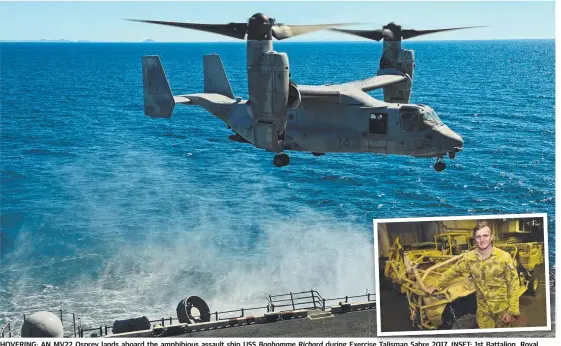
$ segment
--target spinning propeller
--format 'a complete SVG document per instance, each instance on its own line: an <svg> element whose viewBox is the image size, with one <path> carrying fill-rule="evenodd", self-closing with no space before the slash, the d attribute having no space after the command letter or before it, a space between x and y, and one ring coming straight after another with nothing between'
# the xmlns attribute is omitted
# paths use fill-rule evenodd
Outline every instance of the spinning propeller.
<svg viewBox="0 0 561 346"><path fill-rule="evenodd" d="M244 39L247 33L247 40L271 40L271 34L276 40L281 40L315 31L327 29L334 26L349 25L347 24L329 24L307 25L297 25L275 24L275 20L261 13L257 13L251 17L247 23L210 24L205 24L161 21L144 20L128 19L131 21L156 24L199 30L227 36L239 39Z"/></svg>
<svg viewBox="0 0 561 346"><path fill-rule="evenodd" d="M392 22L382 27L382 29L370 30L358 30L338 29L332 28L333 31L341 32L358 36L372 40L381 41L379 40L390 41L400 41L403 39L408 39L419 36L429 34L447 31L465 29L483 27L481 26L460 27L440 29L426 30L402 29L401 26Z"/></svg>

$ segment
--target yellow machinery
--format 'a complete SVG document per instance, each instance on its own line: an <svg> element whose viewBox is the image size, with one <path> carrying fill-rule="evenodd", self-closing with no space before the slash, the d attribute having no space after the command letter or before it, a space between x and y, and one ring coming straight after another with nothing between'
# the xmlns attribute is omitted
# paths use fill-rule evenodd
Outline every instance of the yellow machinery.
<svg viewBox="0 0 561 346"><path fill-rule="evenodd" d="M405 250L399 241L399 237L396 237L389 251L389 257L385 264L384 273L385 278L389 280L400 293L405 293L401 287L406 276L405 271L405 260L416 263L422 267L428 264L431 265L437 262L443 261L461 253L471 250L472 246L470 242L471 236L470 232L461 231L457 232L448 232L439 234L434 237L434 243L429 243L431 248L415 249Z"/></svg>
<svg viewBox="0 0 561 346"><path fill-rule="evenodd" d="M397 238L393 241L384 270L384 275L400 293L406 293L410 310L410 318L413 325L422 329L434 329L443 327L454 328L461 316L475 314L475 287L468 275L460 276L454 279L440 292L436 292L431 295L427 294L426 285L434 285L436 279L450 266L462 257L465 252L473 249L472 232L468 231L448 231L435 236L434 244L429 248L405 250ZM535 268L540 264L544 263L543 243L536 242L518 243L507 243L503 241L496 241L494 245L503 250L509 252L517 264L520 282L520 288L519 295L526 294L536 295L539 282Z"/></svg>
<svg viewBox="0 0 561 346"><path fill-rule="evenodd" d="M413 326L423 329L434 329L443 327L454 328L460 317L466 315L474 314L476 309L475 298L475 286L468 275L460 275L455 278L443 289L430 295L426 286L435 284L437 278L465 254L461 254L435 264L424 270L418 268L417 262L406 262L405 266L408 277L402 287L407 296L410 312L410 316ZM529 282L525 274L519 275L520 284L519 297L527 291ZM517 251L516 246L512 245L510 250Z"/></svg>
<svg viewBox="0 0 561 346"><path fill-rule="evenodd" d="M531 242L527 243L496 243L495 246L510 253L513 258L517 261L519 272L523 273L529 283L528 286L527 294L535 295L539 286L539 282L536 271L536 266L544 263L544 248L543 243L537 242Z"/></svg>

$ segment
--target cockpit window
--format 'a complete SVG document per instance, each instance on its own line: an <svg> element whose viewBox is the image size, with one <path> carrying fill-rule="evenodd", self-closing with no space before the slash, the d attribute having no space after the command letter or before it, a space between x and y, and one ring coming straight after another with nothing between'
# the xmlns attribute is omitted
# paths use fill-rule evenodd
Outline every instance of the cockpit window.
<svg viewBox="0 0 561 346"><path fill-rule="evenodd" d="M419 127L421 123L422 115L417 109L409 108L402 108L400 112L400 124L402 132L419 132Z"/></svg>
<svg viewBox="0 0 561 346"><path fill-rule="evenodd" d="M442 122L436 113L431 109L426 109L423 113L423 123L431 127L439 126L443 124Z"/></svg>

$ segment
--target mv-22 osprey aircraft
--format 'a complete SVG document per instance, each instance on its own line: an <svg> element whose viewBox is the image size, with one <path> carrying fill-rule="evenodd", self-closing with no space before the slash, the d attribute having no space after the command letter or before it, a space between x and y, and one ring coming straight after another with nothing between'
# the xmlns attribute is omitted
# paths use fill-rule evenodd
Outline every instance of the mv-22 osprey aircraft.
<svg viewBox="0 0 561 346"><path fill-rule="evenodd" d="M134 21L200 30L242 39L247 36L247 52L248 100L235 98L219 56L214 54L203 56L204 82L204 93L173 96L160 60L158 56L143 56L143 82L145 115L158 118L170 118L176 103L201 106L227 124L236 133L228 137L233 141L252 144L257 148L276 153L273 162L276 167L287 166L290 160L285 151L290 150L309 152L316 156L331 153L366 152L436 158L435 171L443 171L446 165L442 158L447 154L452 160L463 147L463 139L443 123L430 106L409 103L414 67L414 51L401 49L401 40L425 34L462 28L439 29L422 31L402 29L391 22L381 30L363 31L331 29L376 40L383 39L383 51L377 75L366 79L331 85L296 85L290 78L288 55L273 50L272 37L281 40L312 31L330 28L339 24L294 26L275 24L275 20L259 13L252 16L247 23L203 24L140 20ZM383 87L384 102L373 98L366 92Z"/></svg>

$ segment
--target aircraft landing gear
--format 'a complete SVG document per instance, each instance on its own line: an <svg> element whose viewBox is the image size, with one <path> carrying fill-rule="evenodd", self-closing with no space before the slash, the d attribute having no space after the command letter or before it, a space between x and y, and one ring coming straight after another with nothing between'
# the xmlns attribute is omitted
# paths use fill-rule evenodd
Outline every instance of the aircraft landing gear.
<svg viewBox="0 0 561 346"><path fill-rule="evenodd" d="M434 169L438 172L439 172L443 171L446 167L446 163L440 159L437 159L437 161L434 165Z"/></svg>
<svg viewBox="0 0 561 346"><path fill-rule="evenodd" d="M288 155L283 153L275 156L273 160L273 165L274 163L275 167L282 167L286 166L290 163L290 159Z"/></svg>

